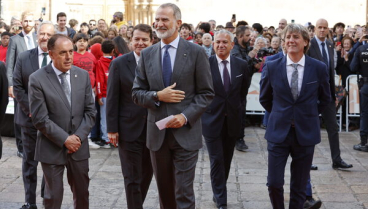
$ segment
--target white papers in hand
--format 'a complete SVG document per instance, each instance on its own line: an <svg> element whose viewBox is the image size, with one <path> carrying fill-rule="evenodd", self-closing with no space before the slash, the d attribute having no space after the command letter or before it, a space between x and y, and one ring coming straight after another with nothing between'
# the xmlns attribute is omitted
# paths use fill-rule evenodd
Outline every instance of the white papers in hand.
<svg viewBox="0 0 368 209"><path fill-rule="evenodd" d="M169 116L161 120L156 122L156 124L159 129L160 130L161 130L165 129L166 125L170 120L174 118L174 116L172 115Z"/></svg>

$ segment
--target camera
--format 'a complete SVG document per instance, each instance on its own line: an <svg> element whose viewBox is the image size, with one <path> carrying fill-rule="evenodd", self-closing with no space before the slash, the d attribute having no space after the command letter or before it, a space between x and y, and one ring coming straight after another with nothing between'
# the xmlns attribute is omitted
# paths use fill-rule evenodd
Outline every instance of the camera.
<svg viewBox="0 0 368 209"><path fill-rule="evenodd" d="M276 50L272 48L262 48L258 51L257 56L258 57L260 58L261 56L262 58L266 56L274 55L276 52Z"/></svg>

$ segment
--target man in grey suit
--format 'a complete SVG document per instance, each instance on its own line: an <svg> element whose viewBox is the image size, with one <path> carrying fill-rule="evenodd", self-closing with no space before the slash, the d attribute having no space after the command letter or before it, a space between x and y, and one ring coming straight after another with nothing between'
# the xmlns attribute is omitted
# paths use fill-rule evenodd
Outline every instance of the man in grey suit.
<svg viewBox="0 0 368 209"><path fill-rule="evenodd" d="M44 21L46 22L42 22L37 33L38 35L38 42L39 46L33 49L23 52L18 56L13 76L13 88L15 99L18 103L17 108L17 113L15 116L15 123L21 126L21 131L23 146L23 161L22 170L25 193L25 204L22 208L26 209L31 208L37 208L36 203L37 172L38 161L34 160L35 149L37 136L37 130L32 123L29 107L28 92L28 86L29 76L34 72L42 67L46 66L51 60L48 55L47 43L51 36L55 34L55 30L54 25L50 22ZM44 182L43 180L41 191L41 196L43 196Z"/></svg>
<svg viewBox="0 0 368 209"><path fill-rule="evenodd" d="M325 110L322 113L322 117L326 126L330 146L332 161L332 167L335 169L343 168L344 169L353 167L352 164L348 164L343 161L340 154L338 127L336 116L336 109L335 102L336 98L335 93L335 85L334 78L335 74L334 57L334 51L333 44L327 39L327 35L329 31L328 22L324 19L319 19L316 24L315 37L311 40L310 47L307 53L309 56L323 62L327 65L328 70L330 79L329 78L331 96L332 100Z"/></svg>
<svg viewBox="0 0 368 209"><path fill-rule="evenodd" d="M180 9L174 4L168 3L160 6L156 11L155 26L158 37L161 38L161 42L149 47L141 52L140 60L136 72L136 77L133 85L132 94L134 102L148 109L147 128L147 146L150 150L153 169L156 178L160 199L161 208L195 208L195 199L193 185L196 163L198 159L198 151L202 146L202 134L200 117L212 100L214 96L213 86L209 63L204 50L199 46L181 39L178 34L178 29L182 22ZM172 119L166 123L166 129L159 130L155 122L172 115Z"/></svg>
<svg viewBox="0 0 368 209"><path fill-rule="evenodd" d="M6 65L8 81L9 89L8 87L9 96L14 98L13 89L13 73L15 66L16 60L19 54L25 51L35 48L37 45L37 38L35 34L31 32L34 26L34 14L28 11L22 12L22 28L23 26L22 32L16 35L11 37L8 47L6 58ZM21 130L20 125L14 124L14 129L17 147L18 151L17 155L20 157L23 157L23 147L21 137ZM16 118L17 112L17 106L18 106L16 101L14 101L14 115Z"/></svg>
<svg viewBox="0 0 368 209"><path fill-rule="evenodd" d="M67 169L68 182L73 193L74 204L74 208L79 209L89 208L89 194L88 190L89 182L88 170L89 172L88 158L90 157L88 141L87 137L95 121L95 116L96 112L88 73L84 70L72 65L73 61L73 44L70 38L60 34L56 34L49 39L47 46L52 63L34 72L29 78L29 94L30 111L33 123L38 130L35 156L35 160L41 162L45 180L45 191L44 198L45 208L60 208L62 203L63 195L63 177L65 166Z"/></svg>

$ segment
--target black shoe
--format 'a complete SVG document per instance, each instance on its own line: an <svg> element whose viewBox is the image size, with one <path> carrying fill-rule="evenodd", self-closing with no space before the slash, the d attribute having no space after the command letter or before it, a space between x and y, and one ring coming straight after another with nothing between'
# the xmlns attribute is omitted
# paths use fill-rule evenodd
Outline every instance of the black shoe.
<svg viewBox="0 0 368 209"><path fill-rule="evenodd" d="M368 148L367 145L363 145L360 143L361 144L354 145L353 148L355 150L366 152L368 152Z"/></svg>
<svg viewBox="0 0 368 209"><path fill-rule="evenodd" d="M311 170L318 170L318 166L312 164L311 166Z"/></svg>
<svg viewBox="0 0 368 209"><path fill-rule="evenodd" d="M350 164L345 163L342 159L341 161L337 163L333 163L332 166L333 169L339 169L337 168L345 169L354 167L352 166L354 165Z"/></svg>
<svg viewBox="0 0 368 209"><path fill-rule="evenodd" d="M218 209L227 209L227 206L219 206Z"/></svg>
<svg viewBox="0 0 368 209"><path fill-rule="evenodd" d="M320 200L314 200L314 198L312 198L310 199L305 201L304 206L303 204L303 209L319 209L321 207L322 203Z"/></svg>
<svg viewBox="0 0 368 209"><path fill-rule="evenodd" d="M23 158L23 152L17 151L17 156L21 158Z"/></svg>
<svg viewBox="0 0 368 209"><path fill-rule="evenodd" d="M37 205L36 204L32 204L26 203L19 209L37 209Z"/></svg>
<svg viewBox="0 0 368 209"><path fill-rule="evenodd" d="M268 127L263 124L262 125L261 123L260 128L265 129Z"/></svg>
<svg viewBox="0 0 368 209"><path fill-rule="evenodd" d="M245 152L248 148L248 147L245 143L243 139L240 139L236 141L236 150Z"/></svg>

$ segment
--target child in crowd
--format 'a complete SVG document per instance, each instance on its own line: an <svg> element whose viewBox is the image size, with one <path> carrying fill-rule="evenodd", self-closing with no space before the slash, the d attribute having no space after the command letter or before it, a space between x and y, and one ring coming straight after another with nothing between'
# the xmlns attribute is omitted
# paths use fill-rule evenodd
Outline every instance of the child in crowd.
<svg viewBox="0 0 368 209"><path fill-rule="evenodd" d="M103 51L103 56L101 57L97 63L96 68L96 78L97 94L98 102L100 106L100 111L102 139L100 143L99 144L100 147L105 148L110 148L110 142L108 138L106 120L106 101L107 83L109 71L109 66L113 58L114 52L115 47L113 42L110 40L105 40L101 45L102 53Z"/></svg>
<svg viewBox="0 0 368 209"><path fill-rule="evenodd" d="M73 41L74 44L76 48L76 51L74 51L73 64L74 65L81 68L85 70L89 73L90 80L94 95L96 94L95 83L95 74L96 70L95 70L97 62L95 56L91 53L87 51L88 45L88 35L83 33L79 33L74 36ZM97 149L101 147L89 139L89 147L93 149Z"/></svg>
<svg viewBox="0 0 368 209"><path fill-rule="evenodd" d="M11 35L12 37L11 33L7 32L3 32L1 35L1 39L0 52L0 61L4 62L5 64L6 60L6 55Z"/></svg>

